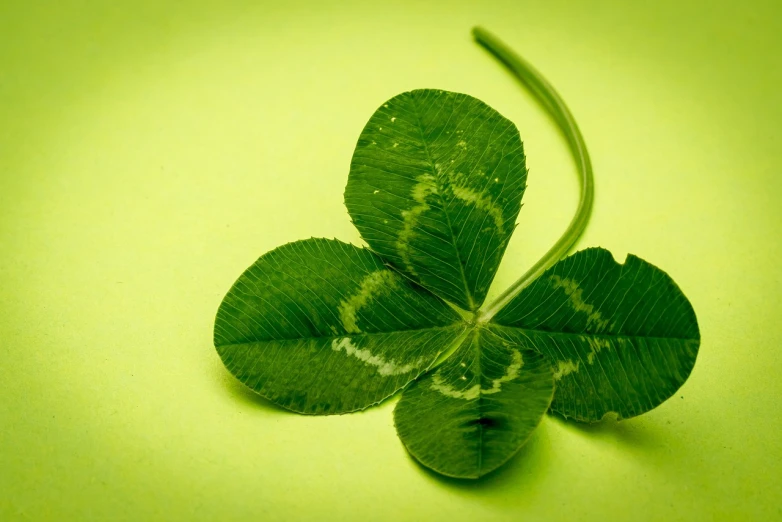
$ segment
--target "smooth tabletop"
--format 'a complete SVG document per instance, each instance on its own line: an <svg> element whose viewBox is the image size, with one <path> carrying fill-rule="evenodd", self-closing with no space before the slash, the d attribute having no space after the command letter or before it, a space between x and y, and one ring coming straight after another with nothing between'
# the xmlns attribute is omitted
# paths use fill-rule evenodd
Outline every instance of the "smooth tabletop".
<svg viewBox="0 0 782 522"><path fill-rule="evenodd" d="M772 1L553 2L511 1L287 2L142 0L134 2L1 0L0 16L0 520L286 520L461 521L575 520L781 520L782 516L782 420L780 414L782 359L782 209L782 5ZM475 483L441 478L415 463L396 436L391 416L396 398L363 413L311 418L283 411L243 388L223 367L211 342L214 313L231 284L257 257L284 243L315 236L362 244L342 201L350 160L361 127L383 101L410 88L440 88L474 95L517 123L531 169L518 225L488 297L496 296L541 256L563 231L576 207L578 184L571 156L553 121L501 66L470 38L476 23L494 32L542 71L560 92L580 124L595 164L596 196L593 217L576 248L603 246L620 261L631 252L669 272L693 304L703 338L693 375L673 398L641 418L584 426L547 415L530 441L507 466Z"/></svg>

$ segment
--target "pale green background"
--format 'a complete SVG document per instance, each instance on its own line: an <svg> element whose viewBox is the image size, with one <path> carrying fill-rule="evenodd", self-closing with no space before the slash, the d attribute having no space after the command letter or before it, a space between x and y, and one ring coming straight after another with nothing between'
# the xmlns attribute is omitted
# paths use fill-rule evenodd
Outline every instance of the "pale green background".
<svg viewBox="0 0 782 522"><path fill-rule="evenodd" d="M780 397L782 293L780 274L782 123L782 9L771 2L574 2L570 1L312 2L139 1L127 2L1 0L0 13L0 520L769 520L782 518ZM406 89L429 87L465 92L482 99L518 124L532 169L519 225L493 288L494 296L541 255L559 234L575 209L577 184L571 158L554 125L527 94L469 37L475 22L492 29L540 68L560 90L582 126L595 162L597 189L595 214L579 246L607 246L620 260L630 251L667 270L695 305L704 341L692 376L676 396L646 416L612 425L584 428L549 417L510 465L476 484L441 479L413 463L391 425L394 400L359 415L314 418L285 413L246 392L224 370L210 342L214 312L231 283L256 257L283 243L316 235L361 243L341 201L352 150L364 122L382 101Z"/></svg>

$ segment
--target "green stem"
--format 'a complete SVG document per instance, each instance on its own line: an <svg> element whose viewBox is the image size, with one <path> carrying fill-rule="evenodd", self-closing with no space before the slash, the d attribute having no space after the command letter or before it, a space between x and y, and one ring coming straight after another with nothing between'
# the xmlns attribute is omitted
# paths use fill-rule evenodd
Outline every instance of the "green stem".
<svg viewBox="0 0 782 522"><path fill-rule="evenodd" d="M473 29L473 37L508 68L536 97L556 121L566 138L577 164L581 184L580 200L576 213L564 233L545 255L512 285L480 313L479 320L486 323L525 287L566 255L585 229L591 213L594 195L592 165L581 133L570 111L551 84L529 63L515 53L496 37L479 26Z"/></svg>

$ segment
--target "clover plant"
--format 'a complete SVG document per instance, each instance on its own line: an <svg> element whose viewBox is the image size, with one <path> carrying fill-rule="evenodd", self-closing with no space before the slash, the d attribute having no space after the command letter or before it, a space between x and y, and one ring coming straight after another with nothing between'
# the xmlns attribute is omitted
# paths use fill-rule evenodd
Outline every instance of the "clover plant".
<svg viewBox="0 0 782 522"><path fill-rule="evenodd" d="M286 244L260 257L235 283L218 308L213 343L226 368L246 386L281 407L303 414L341 414L366 409L402 391L393 414L397 432L408 451L422 464L446 476L475 479L499 467L520 449L548 410L584 422L596 422L612 411L621 419L639 415L661 404L683 384L694 366L700 338L694 310L673 280L662 270L631 254L620 264L603 248L589 248L565 257L586 225L592 206L593 184L590 160L577 124L556 92L536 70L485 30L475 29L474 36L526 84L560 125L576 158L581 178L581 202L572 223L551 250L499 298L485 307L485 298L515 227L528 173L522 143L516 126L486 104L466 94L427 89L402 93L381 104L361 133L351 163L344 199L349 214L368 247L361 247L331 239L309 239Z"/></svg>

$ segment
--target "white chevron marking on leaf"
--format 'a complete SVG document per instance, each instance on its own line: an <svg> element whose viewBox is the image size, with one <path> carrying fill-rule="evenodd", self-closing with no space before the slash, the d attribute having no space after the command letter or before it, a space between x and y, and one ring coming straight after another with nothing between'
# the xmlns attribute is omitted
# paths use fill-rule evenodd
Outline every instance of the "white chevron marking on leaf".
<svg viewBox="0 0 782 522"><path fill-rule="evenodd" d="M360 333L362 330L358 327L356 314L360 309L368 304L370 300L377 297L397 285L397 281L395 275L391 272L387 270L379 270L369 274L362 279L359 288L359 292L341 301L338 308L341 322L346 332L351 333Z"/></svg>
<svg viewBox="0 0 782 522"><path fill-rule="evenodd" d="M401 212L403 220L403 226L398 236L396 244L398 252L408 271L414 274L416 273L410 258L410 241L415 234L414 229L421 214L431 209L426 199L429 195L438 193L438 191L433 174L422 174L416 178L417 183L413 187L411 191L411 197L418 204L407 210Z"/></svg>
<svg viewBox="0 0 782 522"><path fill-rule="evenodd" d="M502 384L513 380L517 378L523 365L523 359L520 351L514 350L512 354L512 359L511 363L506 370L504 375L496 379L492 379L492 384L490 388L481 388L478 383L465 390L457 390L451 385L444 382L439 370L432 376L432 381L431 388L441 393L446 396L459 399L472 400L477 398L481 395L488 395L500 392Z"/></svg>
<svg viewBox="0 0 782 522"><path fill-rule="evenodd" d="M356 347L350 338L344 338L340 339L333 339L331 349L337 352L344 350L347 355L357 358L366 364L377 367L378 373L383 376L390 376L408 373L416 369L424 362L424 358L420 358L414 362L403 365L399 365L393 361L389 361L381 356L373 355L369 350Z"/></svg>
<svg viewBox="0 0 782 522"><path fill-rule="evenodd" d="M555 381L557 381L566 376L572 373L578 372L580 364L580 361L574 363L572 360L566 360L564 361L558 361L557 368L553 376Z"/></svg>
<svg viewBox="0 0 782 522"><path fill-rule="evenodd" d="M587 315L587 327L594 326L597 331L602 331L608 326L609 320L603 318L600 312L596 310L594 306L583 301L583 289L581 289L576 281L566 278L562 278L558 275L552 275L549 278L555 288L562 288L564 292L568 295L572 309L576 311Z"/></svg>

